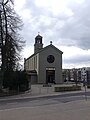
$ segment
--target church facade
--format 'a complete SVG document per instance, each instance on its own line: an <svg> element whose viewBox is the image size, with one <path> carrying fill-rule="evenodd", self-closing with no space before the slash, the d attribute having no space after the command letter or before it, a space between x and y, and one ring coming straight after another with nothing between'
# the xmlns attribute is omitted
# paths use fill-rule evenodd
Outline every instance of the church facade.
<svg viewBox="0 0 90 120"><path fill-rule="evenodd" d="M27 72L30 78L31 83L34 84L38 84L36 83L43 84L54 83L56 84L63 83L62 78L62 56L63 52L61 51L53 45L52 46L52 42L50 43L51 44L43 48L42 38L43 37L38 34L35 38L34 50L34 54L32 55L28 58L24 60L24 68Z"/></svg>

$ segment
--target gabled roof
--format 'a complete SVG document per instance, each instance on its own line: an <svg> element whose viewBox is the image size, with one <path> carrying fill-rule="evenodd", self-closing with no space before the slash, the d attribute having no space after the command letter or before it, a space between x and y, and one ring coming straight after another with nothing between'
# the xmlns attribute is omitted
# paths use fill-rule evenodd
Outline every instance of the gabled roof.
<svg viewBox="0 0 90 120"><path fill-rule="evenodd" d="M50 47L51 47L59 52L61 52L62 55L64 53L53 45L51 44L45 47L41 50L39 51L41 52Z"/></svg>
<svg viewBox="0 0 90 120"><path fill-rule="evenodd" d="M43 48L39 51L38 52L33 54L29 57L25 60L27 60L39 53L45 50L50 47L51 47L56 50L62 54L64 53L53 45L51 44Z"/></svg>

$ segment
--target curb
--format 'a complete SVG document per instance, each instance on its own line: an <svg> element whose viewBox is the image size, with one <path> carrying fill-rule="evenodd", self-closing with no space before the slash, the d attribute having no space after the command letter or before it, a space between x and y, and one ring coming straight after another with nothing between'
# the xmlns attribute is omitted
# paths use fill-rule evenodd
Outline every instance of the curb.
<svg viewBox="0 0 90 120"><path fill-rule="evenodd" d="M32 96L24 97L10 98L4 98L6 99L1 98L0 100L0 104L3 103L8 102L12 102L10 101L14 102L12 101L23 102L25 100L29 101L28 100L30 101L40 99L48 99L56 97L61 97L59 96L63 97L74 96L78 96L85 95L84 91L78 91L76 92L70 92L64 93L54 94L42 95ZM90 93L90 91L87 92Z"/></svg>

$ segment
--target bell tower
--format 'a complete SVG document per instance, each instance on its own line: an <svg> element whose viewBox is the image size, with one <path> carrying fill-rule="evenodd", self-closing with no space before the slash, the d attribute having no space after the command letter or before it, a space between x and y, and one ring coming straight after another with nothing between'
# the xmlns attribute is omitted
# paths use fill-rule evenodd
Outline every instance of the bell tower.
<svg viewBox="0 0 90 120"><path fill-rule="evenodd" d="M40 51L43 47L42 40L42 36L41 36L38 34L35 38L34 51L34 53L36 53Z"/></svg>

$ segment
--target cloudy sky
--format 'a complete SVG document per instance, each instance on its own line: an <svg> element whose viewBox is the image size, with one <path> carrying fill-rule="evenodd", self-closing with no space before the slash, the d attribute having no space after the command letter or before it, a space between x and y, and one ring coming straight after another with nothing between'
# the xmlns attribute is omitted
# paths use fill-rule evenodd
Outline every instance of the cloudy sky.
<svg viewBox="0 0 90 120"><path fill-rule="evenodd" d="M50 41L52 41L54 45L60 49L62 52L63 50L63 68L69 68L86 67L90 67L90 0L15 0L15 9L22 19L24 24L21 34L26 43L25 49L23 51L23 57L27 58L28 57L32 54L34 53L34 46L33 48L34 43L34 39L38 32L43 36L43 40L44 46L46 46L50 44Z"/></svg>

